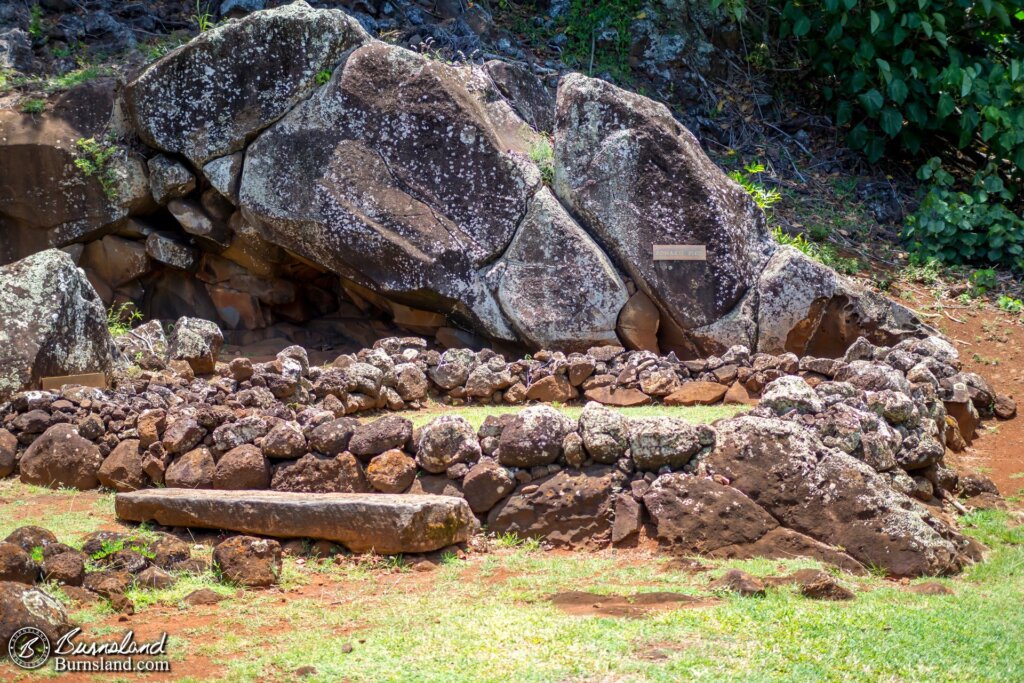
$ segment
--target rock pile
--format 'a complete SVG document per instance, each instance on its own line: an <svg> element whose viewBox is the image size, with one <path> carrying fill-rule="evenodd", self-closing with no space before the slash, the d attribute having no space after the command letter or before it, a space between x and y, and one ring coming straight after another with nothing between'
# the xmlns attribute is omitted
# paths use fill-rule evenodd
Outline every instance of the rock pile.
<svg viewBox="0 0 1024 683"><path fill-rule="evenodd" d="M287 347L272 362L255 363L243 358L213 365L214 374L195 377L220 344L214 330L186 318L175 327L175 338L193 342L164 344L158 324L137 328L135 336L169 351L148 358L152 368L120 375L112 391L69 386L58 392L22 391L1 408L0 458L27 483L134 490L157 484L176 488L327 493L427 493L462 497L489 529L545 538L554 545L596 545L634 539L647 519L657 539L678 550L719 554L809 554L848 568L874 564L900 574L953 572L976 551L951 527L910 499L933 502L957 491L958 475L944 465L945 444L963 436L952 412L989 415L1012 399L996 397L980 377L961 372L955 349L942 339L908 340L890 348L857 341L840 360L754 354L737 345L719 357L690 362L617 347L596 347L580 355L546 351L510 363L494 351L434 350L419 338L388 338L324 367L311 366L302 347ZM511 403L612 397L627 390L651 400L687 402L710 386L761 398L751 415L702 426L667 417L627 418L596 401L587 402L578 420L546 405L532 405L515 414L488 417L477 430L459 415L444 415L417 429L399 412L367 421L352 416L366 410L418 407L429 397L454 403L470 400Z"/></svg>

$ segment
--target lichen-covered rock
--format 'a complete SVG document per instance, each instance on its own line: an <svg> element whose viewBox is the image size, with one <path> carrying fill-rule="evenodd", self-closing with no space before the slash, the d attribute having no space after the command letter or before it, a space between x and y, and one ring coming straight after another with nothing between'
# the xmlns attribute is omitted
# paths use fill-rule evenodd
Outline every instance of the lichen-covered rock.
<svg viewBox="0 0 1024 683"><path fill-rule="evenodd" d="M588 402L581 413L579 421L579 429L585 450L596 463L612 464L625 455L628 444L629 433L626 420L620 413L607 408L596 402Z"/></svg>
<svg viewBox="0 0 1024 683"><path fill-rule="evenodd" d="M488 269L486 277L510 323L524 341L534 347L547 349L582 350L601 343L617 343L616 326L619 313L627 299L626 287L613 264L592 239L567 212L547 188L541 188L530 201L525 216L509 247L498 261Z"/></svg>
<svg viewBox="0 0 1024 683"><path fill-rule="evenodd" d="M247 149L238 199L247 217L257 224L267 239L406 306L460 317L490 338L515 339L515 334L478 270L500 256L512 239L531 199L541 182L539 170L528 160L529 145L536 137L498 93L493 83L478 66L456 67L377 41L354 50L326 84L262 134ZM488 201L480 202L477 193L487 191Z"/></svg>
<svg viewBox="0 0 1024 683"><path fill-rule="evenodd" d="M707 471L726 477L730 485L758 504L782 525L820 541L838 546L861 563L878 566L897 576L956 573L967 560L968 540L890 486L886 478L864 463L841 452L825 447L811 431L789 421L746 416L718 423L716 448L701 463Z"/></svg>
<svg viewBox="0 0 1024 683"><path fill-rule="evenodd" d="M91 285L67 254L58 250L47 250L0 268L0 402L6 401L13 394L37 383L44 377L111 371L119 355L107 328L105 308Z"/></svg>
<svg viewBox="0 0 1024 683"><path fill-rule="evenodd" d="M504 426L500 436L497 454L499 462L507 467L532 467L554 463L560 456L563 441L566 435L576 427L575 422L562 413L548 406L540 405L529 407L521 411Z"/></svg>
<svg viewBox="0 0 1024 683"><path fill-rule="evenodd" d="M463 479L463 494L475 514L485 514L515 488L515 481L510 472L505 468L491 460L486 460L472 466Z"/></svg>
<svg viewBox="0 0 1024 683"><path fill-rule="evenodd" d="M934 333L933 329L923 323L908 309L882 296L858 286L788 245L776 251L759 276L755 290L757 294L757 350L763 353L789 352L831 358L842 356L854 341L863 336L873 344L889 346L909 337L923 337Z"/></svg>
<svg viewBox="0 0 1024 683"><path fill-rule="evenodd" d="M169 340L169 360L186 360L196 375L213 373L218 356L224 341L223 335L217 324L211 321L196 318L182 317L175 324Z"/></svg>
<svg viewBox="0 0 1024 683"><path fill-rule="evenodd" d="M824 404L821 399L802 377L795 376L783 376L771 382L764 388L759 405L772 411L777 415L781 416L793 411L810 414L818 413L824 410Z"/></svg>
<svg viewBox="0 0 1024 683"><path fill-rule="evenodd" d="M152 64L127 86L126 97L137 130L146 143L164 151L181 154L199 166L212 159L236 151L261 130L273 123L306 96L316 85L319 72L333 69L346 51L370 39L355 19L338 10L314 10L301 0L270 11L254 13L238 22L229 22L200 34L197 38Z"/></svg>
<svg viewBox="0 0 1024 683"><path fill-rule="evenodd" d="M775 245L768 234L763 215L746 192L727 177L704 155L697 140L662 105L599 80L572 73L564 77L558 87L555 134L555 188L558 196L586 221L592 232L662 312L671 325L685 334L675 345L685 351L692 342L684 332L711 324L731 312L754 282ZM656 244L707 246L707 261L653 261L652 246ZM744 340L731 340L723 349Z"/></svg>
<svg viewBox="0 0 1024 683"><path fill-rule="evenodd" d="M674 470L683 468L703 447L714 444L714 432L706 426L695 426L679 418L661 417L633 418L628 421L630 451L637 468L643 471L657 471L664 467L668 467Z"/></svg>
<svg viewBox="0 0 1024 683"><path fill-rule="evenodd" d="M470 423L463 417L456 415L442 415L420 429L416 456L418 464L425 470L432 473L441 473L446 471L448 467L458 463L474 463L481 457L481 448L475 431Z"/></svg>
<svg viewBox="0 0 1024 683"><path fill-rule="evenodd" d="M22 628L31 626L41 630L53 644L73 627L62 604L57 600L41 590L21 583L0 581L0 638L6 655L7 645L15 632Z"/></svg>
<svg viewBox="0 0 1024 683"><path fill-rule="evenodd" d="M390 415L366 424L359 424L354 429L347 450L358 456L366 458L379 454L392 449L400 449L411 440L413 430L411 421L398 415Z"/></svg>

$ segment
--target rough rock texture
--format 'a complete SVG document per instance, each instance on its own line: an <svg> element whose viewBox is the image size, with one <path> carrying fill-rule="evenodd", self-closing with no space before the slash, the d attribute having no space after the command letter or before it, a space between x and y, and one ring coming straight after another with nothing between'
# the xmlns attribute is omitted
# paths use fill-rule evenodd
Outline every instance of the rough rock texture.
<svg viewBox="0 0 1024 683"><path fill-rule="evenodd" d="M601 244L605 245L642 290L656 303L673 327L686 331L712 324L730 312L753 284L774 246L765 226L764 217L745 191L725 176L702 152L696 138L673 118L667 107L599 80L571 73L563 78L558 88L555 136L555 187L559 197L585 218ZM651 249L654 244L707 245L707 261L654 261ZM685 336L675 344L690 353Z"/></svg>
<svg viewBox="0 0 1024 683"><path fill-rule="evenodd" d="M486 276L512 326L527 343L534 347L582 350L601 343L617 343L616 328L618 316L627 299L626 288L612 263L583 229L571 217L547 188L542 188L533 197L522 222L507 250Z"/></svg>
<svg viewBox="0 0 1024 683"><path fill-rule="evenodd" d="M222 541L213 549L213 562L228 582L251 587L268 587L278 583L282 567L281 545L276 540L244 536L235 536Z"/></svg>
<svg viewBox="0 0 1024 683"><path fill-rule="evenodd" d="M14 633L19 629L30 626L40 629L53 644L73 627L61 603L43 591L20 583L0 581L0 640L6 656L7 645Z"/></svg>
<svg viewBox="0 0 1024 683"><path fill-rule="evenodd" d="M119 443L104 460L97 473L100 485L118 491L130 491L142 488L147 484L147 478L142 467L142 459L139 452L139 441L135 439L127 439Z"/></svg>
<svg viewBox="0 0 1024 683"><path fill-rule="evenodd" d="M553 463L560 456L562 444L566 435L575 428L575 422L550 406L530 406L516 414L502 430L498 447L498 460L502 465L514 467L531 467Z"/></svg>
<svg viewBox="0 0 1024 683"><path fill-rule="evenodd" d="M417 462L425 471L433 473L442 473L449 467L458 463L474 463L480 458L481 450L475 431L466 419L457 415L446 415L434 419L420 430L417 451Z"/></svg>
<svg viewBox="0 0 1024 683"><path fill-rule="evenodd" d="M764 353L780 353L784 351L833 358L840 356L859 337L863 336L876 345L892 345L904 338L921 337L934 333L933 329L923 323L908 309L869 290L863 289L791 247L779 247L760 275L756 289L758 297L757 324L757 350Z"/></svg>
<svg viewBox="0 0 1024 683"><path fill-rule="evenodd" d="M119 518L139 522L149 520L168 526L190 526L238 531L244 533L287 538L313 538L339 542L353 552L373 551L386 554L428 552L467 540L477 524L467 503L459 498L443 496L371 494L325 494L313 497L305 494L274 492L244 492L161 490L154 490L117 494L114 507Z"/></svg>
<svg viewBox="0 0 1024 683"><path fill-rule="evenodd" d="M239 199L245 213L268 239L401 304L460 317L492 338L511 339L515 336L478 270L504 253L540 184L540 173L525 155L533 134L520 135L529 129L497 93L494 84L477 68L456 68L384 43L371 43L352 52L331 80L253 142L246 153ZM477 201L477 193L487 191L488 202Z"/></svg>
<svg viewBox="0 0 1024 683"><path fill-rule="evenodd" d="M354 19L338 10L316 11L300 0L272 12L255 13L238 22L231 22L210 30L149 66L127 89L127 100L137 129L145 142L161 150L184 155L197 165L240 149L252 136L282 116L315 86L318 72L335 67L345 51L368 40L368 36Z"/></svg>
<svg viewBox="0 0 1024 683"><path fill-rule="evenodd" d="M742 417L719 423L716 448L702 463L709 471L727 477L731 486L745 494L783 525L818 540L839 546L863 564L879 566L898 576L956 573L966 560L967 541L947 525L892 489L880 475L863 463L840 452L826 448L812 433L790 422L754 417Z"/></svg>
<svg viewBox="0 0 1024 683"><path fill-rule="evenodd" d="M44 377L111 371L119 354L107 329L105 308L89 282L67 254L58 250L48 250L0 268L0 404L11 395L40 381Z"/></svg>
<svg viewBox="0 0 1024 683"><path fill-rule="evenodd" d="M486 528L497 533L513 532L521 537L537 538L561 547L584 547L590 545L603 545L610 540L613 512L611 495L614 476L612 469L605 467L594 467L581 471L561 471L538 482L533 491L518 491L489 512Z"/></svg>
<svg viewBox="0 0 1024 683"><path fill-rule="evenodd" d="M99 484L98 473L103 461L103 457L98 447L80 435L77 428L70 424L58 424L51 427L32 443L21 458L20 465L20 476L23 483L55 488L65 486L84 490L94 488Z"/></svg>

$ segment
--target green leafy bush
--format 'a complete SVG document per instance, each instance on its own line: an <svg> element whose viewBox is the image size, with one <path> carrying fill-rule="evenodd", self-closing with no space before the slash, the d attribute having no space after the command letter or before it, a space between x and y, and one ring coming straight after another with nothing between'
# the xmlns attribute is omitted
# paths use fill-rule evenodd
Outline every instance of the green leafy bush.
<svg viewBox="0 0 1024 683"><path fill-rule="evenodd" d="M887 154L933 155L918 174L932 185L905 235L917 249L948 261L966 263L997 263L1024 269L1024 222L1019 215L1020 199L1016 190L1024 176L1024 45L1020 28L1024 13L1024 0L824 0L820 2L768 0L781 9L780 38L794 37L797 53L819 77L821 94L834 110L837 125L849 127L849 144L875 162Z"/></svg>
<svg viewBox="0 0 1024 683"><path fill-rule="evenodd" d="M106 140L98 141L94 138L81 138L75 141L78 149L78 155L74 162L76 167L88 176L97 178L106 196L112 200L117 198L117 176L110 163L118 148Z"/></svg>

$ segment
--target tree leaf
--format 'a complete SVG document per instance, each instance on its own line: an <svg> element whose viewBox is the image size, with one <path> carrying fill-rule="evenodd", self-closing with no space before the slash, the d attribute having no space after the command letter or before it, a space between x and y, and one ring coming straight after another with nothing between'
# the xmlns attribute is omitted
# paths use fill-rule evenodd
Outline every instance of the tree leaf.
<svg viewBox="0 0 1024 683"><path fill-rule="evenodd" d="M883 131L891 138L895 138L903 128L903 118L901 113L893 107L886 107L881 111L880 118L880 124Z"/></svg>
<svg viewBox="0 0 1024 683"><path fill-rule="evenodd" d="M906 100L908 93L908 89L905 82L901 79L895 76L889 83L888 88L888 93L891 100L898 104L902 104Z"/></svg>

